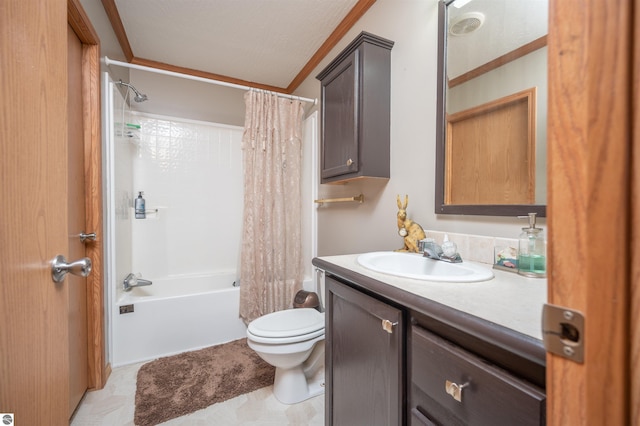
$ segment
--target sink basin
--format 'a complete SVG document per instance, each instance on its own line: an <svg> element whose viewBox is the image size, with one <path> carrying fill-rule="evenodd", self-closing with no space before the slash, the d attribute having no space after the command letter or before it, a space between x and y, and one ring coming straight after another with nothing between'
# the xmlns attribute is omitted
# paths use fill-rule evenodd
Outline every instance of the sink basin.
<svg viewBox="0 0 640 426"><path fill-rule="evenodd" d="M430 259L419 254L395 252L372 252L360 255L357 259L358 264L370 270L399 277L409 278L432 281L449 282L474 282L490 280L494 277L493 271L488 268L466 262L460 263L451 263Z"/></svg>

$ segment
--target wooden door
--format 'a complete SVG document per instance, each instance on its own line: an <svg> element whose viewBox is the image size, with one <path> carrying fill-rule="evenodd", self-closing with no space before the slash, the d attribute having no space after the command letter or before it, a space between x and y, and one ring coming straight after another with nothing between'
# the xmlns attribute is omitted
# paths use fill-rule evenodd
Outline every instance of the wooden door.
<svg viewBox="0 0 640 426"><path fill-rule="evenodd" d="M630 375L630 324L638 323L638 317L629 317L631 275L631 254L637 258L637 249L630 245L631 231L638 232L630 224L630 181L632 145L632 82L639 74L631 74L631 36L633 12L637 1L555 1L550 1L548 147L549 199L548 205L549 251L549 302L581 311L585 316L585 361L581 364L549 353L547 360L548 424L553 425L621 425L638 424L638 384ZM637 336L632 344L637 348Z"/></svg>
<svg viewBox="0 0 640 426"><path fill-rule="evenodd" d="M85 244L78 235L85 232L85 192L83 122L82 81L82 44L72 28L68 26L67 32L68 36L68 147L67 151L68 159L67 178L68 194L68 232L69 246L67 258L71 261L86 257ZM87 278L68 274L66 280L69 301L69 373L70 377L69 394L69 418L72 414L88 388L88 352L87 329Z"/></svg>
<svg viewBox="0 0 640 426"><path fill-rule="evenodd" d="M0 2L0 86L2 90L0 113L0 214L0 355L0 408L3 413L14 413L16 424L59 425L68 423L72 404L70 396L70 364L76 362L70 355L71 344L69 316L77 311L69 309L69 278L55 285L51 276L51 261L58 253L73 261L71 242L77 242L77 232L69 229L69 207L87 206L88 229L101 230L99 83L99 49L95 33L77 0L40 0L34 1L8 0ZM85 353L79 357L89 358L88 387L102 388L108 369L104 361L101 258L102 246L99 240L86 249L94 264L88 293L79 306L86 305L90 327L86 330ZM80 155L85 158L76 177L69 176L68 139L69 102L68 85L68 21L82 40L82 114ZM68 202L68 182L82 179L89 195L87 201Z"/></svg>
<svg viewBox="0 0 640 426"><path fill-rule="evenodd" d="M631 214L630 223L631 229L629 249L631 253L630 284L630 339L629 369L628 374L630 382L630 424L640 424L640 319L640 268L640 79L634 77L630 93L632 93L631 118L632 169L630 178L631 182ZM633 76L640 76L640 7L635 6L633 19L632 50L633 63L631 67Z"/></svg>
<svg viewBox="0 0 640 426"><path fill-rule="evenodd" d="M472 108L448 115L445 148L445 203L466 205L481 204L535 204L535 162L536 88L531 88Z"/></svg>
<svg viewBox="0 0 640 426"><path fill-rule="evenodd" d="M327 338L325 347L327 363L325 378L326 384L326 423L334 426L371 425L390 426L403 424L404 413L403 394L404 327L402 311L345 285L326 276L327 305ZM382 320L389 320L389 332L382 328Z"/></svg>
<svg viewBox="0 0 640 426"><path fill-rule="evenodd" d="M67 177L67 90L66 85L67 11L66 2L45 0L25 2L21 0L3 0L0 5L0 84L2 88L0 120L0 183L2 190L0 198L0 300L0 406L5 413L15 413L15 424L36 425L60 425L68 422L68 389L69 383L67 283L53 284L50 261L58 254L68 254L67 207L66 193Z"/></svg>

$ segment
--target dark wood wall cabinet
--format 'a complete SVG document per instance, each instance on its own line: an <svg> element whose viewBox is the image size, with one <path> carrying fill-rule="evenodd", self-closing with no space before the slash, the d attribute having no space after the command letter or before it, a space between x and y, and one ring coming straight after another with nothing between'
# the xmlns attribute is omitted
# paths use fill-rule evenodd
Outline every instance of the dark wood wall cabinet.
<svg viewBox="0 0 640 426"><path fill-rule="evenodd" d="M409 293L402 290L316 258L313 264L325 271L326 317L325 424L335 426L372 425L546 425L545 367L545 352L541 341Z"/></svg>
<svg viewBox="0 0 640 426"><path fill-rule="evenodd" d="M316 78L321 81L321 96L322 114L321 183L337 183L357 178L369 177L390 178L390 96L391 50L394 42L363 32L344 49Z"/></svg>

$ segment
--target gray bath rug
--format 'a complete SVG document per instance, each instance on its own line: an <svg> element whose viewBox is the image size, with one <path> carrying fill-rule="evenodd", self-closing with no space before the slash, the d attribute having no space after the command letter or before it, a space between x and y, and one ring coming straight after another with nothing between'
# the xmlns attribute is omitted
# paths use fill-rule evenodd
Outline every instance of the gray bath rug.
<svg viewBox="0 0 640 426"><path fill-rule="evenodd" d="M136 390L134 423L139 426L156 425L163 422L207 407L211 405L273 384L275 368L264 361L248 346L245 338L232 342L158 359L143 365L138 372Z"/></svg>

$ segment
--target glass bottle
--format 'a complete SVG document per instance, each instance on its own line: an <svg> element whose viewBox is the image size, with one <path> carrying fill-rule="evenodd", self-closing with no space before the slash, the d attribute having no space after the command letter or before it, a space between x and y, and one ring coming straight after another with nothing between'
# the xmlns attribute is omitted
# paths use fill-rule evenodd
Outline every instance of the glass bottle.
<svg viewBox="0 0 640 426"><path fill-rule="evenodd" d="M529 227L523 228L519 238L518 259L518 274L530 277L546 277L546 242L543 229L536 227L536 213L529 213L528 216L518 216L518 218L529 218Z"/></svg>

